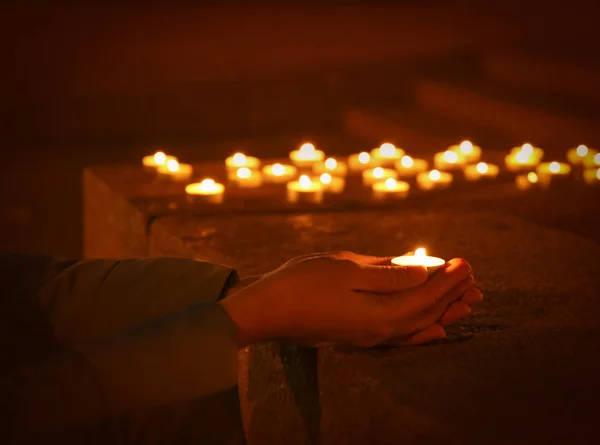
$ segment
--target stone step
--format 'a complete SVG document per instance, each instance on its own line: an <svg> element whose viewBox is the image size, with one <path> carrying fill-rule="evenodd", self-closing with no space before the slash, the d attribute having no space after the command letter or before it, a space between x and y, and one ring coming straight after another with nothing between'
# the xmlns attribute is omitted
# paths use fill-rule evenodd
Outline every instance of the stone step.
<svg viewBox="0 0 600 445"><path fill-rule="evenodd" d="M467 139L487 149L500 150L506 150L522 142L487 127L453 119L414 109L396 107L394 108L356 108L347 110L344 114L343 118L346 131L352 135L374 144L378 144L385 140L391 141L411 153L424 155L439 151L451 145Z"/></svg>
<svg viewBox="0 0 600 445"><path fill-rule="evenodd" d="M521 51L504 50L485 53L482 58L482 65L486 74L491 78L513 86L528 88L549 93L564 93L587 97L600 101L600 63L596 60L591 60L586 57L575 57L571 54L558 56L531 50Z"/></svg>
<svg viewBox="0 0 600 445"><path fill-rule="evenodd" d="M516 139L531 142L552 150L561 150L581 143L596 145L600 143L600 131L596 123L600 118L600 108L591 101L569 95L558 94L550 95L545 93L481 81L468 83L428 79L417 82L415 90L417 104L424 110L464 122L489 127Z"/></svg>

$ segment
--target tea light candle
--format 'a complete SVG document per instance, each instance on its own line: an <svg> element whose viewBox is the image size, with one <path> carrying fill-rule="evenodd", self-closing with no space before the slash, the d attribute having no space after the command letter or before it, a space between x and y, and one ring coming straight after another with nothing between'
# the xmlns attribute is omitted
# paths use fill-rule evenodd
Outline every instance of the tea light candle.
<svg viewBox="0 0 600 445"><path fill-rule="evenodd" d="M305 175L301 175L297 181L291 181L287 183L287 198L289 202L296 203L301 200L317 204L322 202L324 187L320 182L311 180L309 176Z"/></svg>
<svg viewBox="0 0 600 445"><path fill-rule="evenodd" d="M265 181L276 183L283 183L287 182L295 177L297 173L297 168L291 165L276 163L263 167L262 171Z"/></svg>
<svg viewBox="0 0 600 445"><path fill-rule="evenodd" d="M473 164L465 166L464 172L465 178L469 181L476 181L480 179L494 179L498 176L499 172L499 167L492 164L488 164L484 162L479 162L477 165Z"/></svg>
<svg viewBox="0 0 600 445"><path fill-rule="evenodd" d="M401 149L396 147L390 143L384 143L371 151L371 156L375 162L382 166L392 165L403 156L405 152Z"/></svg>
<svg viewBox="0 0 600 445"><path fill-rule="evenodd" d="M412 255L407 255L393 258L391 262L396 265L403 266L422 266L426 267L429 274L430 274L439 269L446 264L446 261L437 257L428 256L425 248L417 248Z"/></svg>
<svg viewBox="0 0 600 445"><path fill-rule="evenodd" d="M346 176L347 172L347 167L345 163L334 158L327 158L324 163L315 163L313 166L313 172L317 174L328 173L334 176Z"/></svg>
<svg viewBox="0 0 600 445"><path fill-rule="evenodd" d="M530 172L526 174L517 175L515 179L515 183L518 189L523 190L527 190L537 185L539 181L538 175L534 172Z"/></svg>
<svg viewBox="0 0 600 445"><path fill-rule="evenodd" d="M600 183L600 168L596 168L598 169L588 169L584 170L583 175L584 182L589 185L599 185Z"/></svg>
<svg viewBox="0 0 600 445"><path fill-rule="evenodd" d="M466 163L464 158L462 158L457 152L449 150L444 151L446 152L439 152L434 155L434 165L436 169L443 170L453 170L460 169Z"/></svg>
<svg viewBox="0 0 600 445"><path fill-rule="evenodd" d="M176 157L168 155L161 151L158 151L152 155L146 156L142 158L142 163L145 169L152 171L154 171L157 167L165 165L169 160L173 160L177 161Z"/></svg>
<svg viewBox="0 0 600 445"><path fill-rule="evenodd" d="M562 176L560 177L568 176L571 172L571 166L565 163L554 161L540 164L536 169L537 174L540 179L544 177L553 176Z"/></svg>
<svg viewBox="0 0 600 445"><path fill-rule="evenodd" d="M189 180L193 172L193 167L189 164L180 163L175 159L170 159L164 164L158 165L156 170L162 178L163 177L178 181Z"/></svg>
<svg viewBox="0 0 600 445"><path fill-rule="evenodd" d="M445 189L449 187L452 182L453 178L452 174L445 172L441 172L437 170L432 170L429 172L423 172L417 175L416 179L418 187L422 190Z"/></svg>
<svg viewBox="0 0 600 445"><path fill-rule="evenodd" d="M583 164L586 158L592 159L597 154L596 150L589 149L586 145L579 145L578 147L567 150L567 159L570 163L574 165Z"/></svg>
<svg viewBox="0 0 600 445"><path fill-rule="evenodd" d="M337 176L333 176L329 173L322 173L319 178L319 180L323 185L325 193L326 192L337 194L342 193L345 187L345 178Z"/></svg>
<svg viewBox="0 0 600 445"><path fill-rule="evenodd" d="M481 154L481 149L479 146L473 145L470 141L466 140L460 143L460 144L449 147L449 150L455 152L468 163L473 163L479 161Z"/></svg>
<svg viewBox="0 0 600 445"><path fill-rule="evenodd" d="M419 173L426 171L428 167L427 161L420 159L414 159L407 155L404 155L400 160L395 163L395 167L398 173L398 177L403 178L416 176Z"/></svg>
<svg viewBox="0 0 600 445"><path fill-rule="evenodd" d="M600 153L596 153L593 157L589 157L589 156L583 159L583 166L586 168L592 168L600 166Z"/></svg>
<svg viewBox="0 0 600 445"><path fill-rule="evenodd" d="M189 198L190 198L194 201L204 202L214 204L219 204L223 202L224 192L224 185L216 182L210 178L206 178L201 181L202 182L189 184L185 187L185 191Z"/></svg>
<svg viewBox="0 0 600 445"><path fill-rule="evenodd" d="M534 169L540 162L544 153L540 148L534 147L530 144L526 143L519 147L514 147L511 151L505 158L505 163L509 171L525 171Z"/></svg>
<svg viewBox="0 0 600 445"><path fill-rule="evenodd" d="M376 182L384 181L389 178L397 179L397 172L394 170L381 167L375 167L374 169L364 170L362 176L364 185L371 185Z"/></svg>
<svg viewBox="0 0 600 445"><path fill-rule="evenodd" d="M262 184L263 180L261 172L256 170L252 170L246 167L244 167L237 169L235 181L238 186L242 188L257 188Z"/></svg>
<svg viewBox="0 0 600 445"><path fill-rule="evenodd" d="M350 155L348 159L348 164L351 170L356 171L362 171L379 166L378 162L367 152L360 152L362 153L354 154Z"/></svg>
<svg viewBox="0 0 600 445"><path fill-rule="evenodd" d="M410 186L407 182L403 181L398 181L393 178L389 178L384 181L377 182L372 185L372 195L375 200L398 199L402 199L407 197L409 192Z"/></svg>
<svg viewBox="0 0 600 445"><path fill-rule="evenodd" d="M325 155L322 150L317 150L313 144L309 143L305 143L297 150L293 150L289 155L290 158L295 165L300 168L312 167L316 163L323 162Z"/></svg>
<svg viewBox="0 0 600 445"><path fill-rule="evenodd" d="M231 156L226 158L225 162L228 174L228 178L231 180L235 180L237 177L237 170L244 167L253 170L259 169L261 163L259 159L251 156L247 156L243 153L238 152Z"/></svg>

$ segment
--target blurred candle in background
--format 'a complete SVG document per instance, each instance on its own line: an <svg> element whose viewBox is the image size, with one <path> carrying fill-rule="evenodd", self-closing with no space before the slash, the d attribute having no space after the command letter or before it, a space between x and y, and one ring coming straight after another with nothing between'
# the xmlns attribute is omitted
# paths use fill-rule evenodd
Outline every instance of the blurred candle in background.
<svg viewBox="0 0 600 445"><path fill-rule="evenodd" d="M426 171L428 167L427 161L420 159L415 159L405 154L400 160L395 163L395 167L398 173L398 177L402 178L413 177L422 172Z"/></svg>
<svg viewBox="0 0 600 445"><path fill-rule="evenodd" d="M473 163L478 161L481 157L481 149L479 146L473 145L470 141L466 140L459 143L461 144L451 146L448 150L456 152L459 156L464 159L466 163Z"/></svg>
<svg viewBox="0 0 600 445"><path fill-rule="evenodd" d="M322 162L324 160L325 156L324 152L315 148L315 146L311 143L305 143L300 146L298 150L293 150L289 155L290 158L295 165L300 168L307 168L312 167L316 163Z"/></svg>

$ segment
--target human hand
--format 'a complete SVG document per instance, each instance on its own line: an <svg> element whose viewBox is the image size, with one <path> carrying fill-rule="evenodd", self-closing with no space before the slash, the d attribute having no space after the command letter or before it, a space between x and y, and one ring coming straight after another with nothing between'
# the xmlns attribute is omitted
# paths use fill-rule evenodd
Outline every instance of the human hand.
<svg viewBox="0 0 600 445"><path fill-rule="evenodd" d="M431 336L432 326L455 318L464 308L463 304L454 306L472 284L471 268L464 260L456 259L430 277L423 267L405 267L390 265L389 259L359 255L348 252L306 255L295 259L275 270L260 277L246 287L235 288L221 303L237 326L240 346L263 340L284 339L306 343L335 343L371 346L388 342L418 342ZM441 320L447 310L446 320Z"/></svg>

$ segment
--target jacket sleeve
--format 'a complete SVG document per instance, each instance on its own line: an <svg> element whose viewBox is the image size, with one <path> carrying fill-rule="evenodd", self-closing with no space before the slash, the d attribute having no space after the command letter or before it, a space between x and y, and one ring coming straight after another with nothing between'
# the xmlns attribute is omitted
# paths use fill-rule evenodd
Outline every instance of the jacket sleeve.
<svg viewBox="0 0 600 445"><path fill-rule="evenodd" d="M116 261L112 260L63 261L19 258L19 269L13 272L29 278L13 281L11 292L16 295L22 292L23 283L29 283L25 296L35 301L47 316L55 338L63 348L62 352L28 366L27 372L19 378L19 412L29 414L28 429L39 419L51 419L53 426L63 426L113 414L137 407L161 405L211 394L237 385L237 350L236 327L218 302L237 278L236 272L225 266L185 259L167 258ZM99 403L81 402L83 393L99 399ZM81 361L92 371L83 376ZM32 264L38 265L34 272Z"/></svg>

